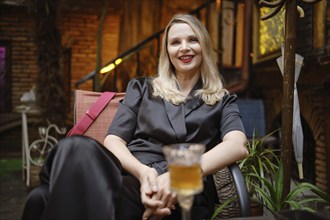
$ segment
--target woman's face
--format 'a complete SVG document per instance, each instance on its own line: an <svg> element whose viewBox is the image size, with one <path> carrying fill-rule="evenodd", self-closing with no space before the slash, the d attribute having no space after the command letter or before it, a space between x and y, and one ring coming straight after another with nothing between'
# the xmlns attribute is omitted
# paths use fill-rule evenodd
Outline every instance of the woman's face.
<svg viewBox="0 0 330 220"><path fill-rule="evenodd" d="M170 28L168 32L168 39L167 48L169 56L171 62L175 68L176 74L182 74L189 75L200 74L200 69L202 61L202 50L199 42L196 35L189 25L185 23L177 23Z"/></svg>

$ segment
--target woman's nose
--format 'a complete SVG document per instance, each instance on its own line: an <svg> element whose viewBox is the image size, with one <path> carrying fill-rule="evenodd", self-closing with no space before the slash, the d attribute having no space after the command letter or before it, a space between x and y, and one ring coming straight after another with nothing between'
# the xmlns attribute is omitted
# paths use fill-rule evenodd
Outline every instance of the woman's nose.
<svg viewBox="0 0 330 220"><path fill-rule="evenodd" d="M190 50L190 48L187 42L186 41L182 41L181 48L179 48L183 51L188 50Z"/></svg>

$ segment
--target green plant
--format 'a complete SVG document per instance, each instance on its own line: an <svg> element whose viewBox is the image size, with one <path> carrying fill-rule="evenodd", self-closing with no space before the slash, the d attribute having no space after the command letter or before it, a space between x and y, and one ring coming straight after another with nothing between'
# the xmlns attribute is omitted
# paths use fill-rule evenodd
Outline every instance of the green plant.
<svg viewBox="0 0 330 220"><path fill-rule="evenodd" d="M262 138L258 138L254 135L252 139L248 141L247 148L250 154L244 159L239 162L239 166L245 179L246 185L251 199L258 201L257 196L254 185L261 184L260 186L261 188L265 187L262 184L254 174L258 174L258 176L267 177L271 174L272 176L278 171L279 158L278 154L279 150L271 148L266 148L269 147L263 143L268 141L277 130ZM238 198L232 197L222 203L215 211L210 220L216 219L220 212L221 213L223 209Z"/></svg>
<svg viewBox="0 0 330 220"><path fill-rule="evenodd" d="M263 143L277 131L275 131L262 138L258 138L254 137L248 142L247 147L249 151L249 155L244 159L239 162L239 166L244 176L248 191L252 202L255 202L266 208L271 212L274 213L284 209L300 209L310 211L315 211L309 205L310 202L323 202L330 205L330 198L316 186L312 184L305 182L300 183L293 187L289 194L284 198L282 198L283 186L283 168L279 153L279 149L270 148ZM211 219L215 219L218 214L229 204L235 200L235 198L230 198L222 203L215 211L215 212ZM310 190L314 195L313 197L305 196L303 195Z"/></svg>
<svg viewBox="0 0 330 220"><path fill-rule="evenodd" d="M297 209L311 211L315 210L307 205L311 202L323 202L330 205L330 200L325 193L316 186L312 184L305 182L300 183L295 186L285 197L282 197L283 187L283 167L282 162L280 162L278 172L277 172L274 180L270 178L266 178L261 176L256 173L251 175L259 180L260 184L252 183L255 188L257 202L258 202L268 209L270 212L274 213L287 208L292 209ZM316 196L310 197L304 196L304 192L311 191Z"/></svg>
<svg viewBox="0 0 330 220"><path fill-rule="evenodd" d="M255 136L248 142L247 147L249 154L247 157L239 162L239 166L245 178L246 185L251 198L256 197L255 190L255 185L257 185L261 188L264 188L264 183L259 181L258 176L265 178L269 178L275 175L278 171L278 167L280 159L279 158L279 150L270 147L264 143L269 141L265 141L271 139L273 134L278 130L274 130L276 131L270 133L262 138L256 138Z"/></svg>

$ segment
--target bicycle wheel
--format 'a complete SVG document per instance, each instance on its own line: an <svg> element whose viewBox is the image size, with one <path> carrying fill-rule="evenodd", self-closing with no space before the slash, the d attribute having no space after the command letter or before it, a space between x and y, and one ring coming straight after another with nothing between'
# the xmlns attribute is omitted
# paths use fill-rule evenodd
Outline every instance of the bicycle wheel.
<svg viewBox="0 0 330 220"><path fill-rule="evenodd" d="M29 159L31 162L33 164L37 166L41 166L44 164L44 160L45 160L48 154L53 147L57 142L57 139L51 136L48 136L48 139L39 139L33 142L32 143L29 147Z"/></svg>

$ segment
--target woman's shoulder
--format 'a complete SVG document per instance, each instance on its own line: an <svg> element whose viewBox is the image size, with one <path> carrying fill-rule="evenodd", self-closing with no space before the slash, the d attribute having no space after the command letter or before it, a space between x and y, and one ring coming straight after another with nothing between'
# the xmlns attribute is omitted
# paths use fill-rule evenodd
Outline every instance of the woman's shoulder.
<svg viewBox="0 0 330 220"><path fill-rule="evenodd" d="M151 77L136 77L132 79L128 82L128 84L127 88L131 87L135 88L139 88L148 87L151 83Z"/></svg>
<svg viewBox="0 0 330 220"><path fill-rule="evenodd" d="M221 102L223 106L229 105L236 102L237 98L238 98L237 94L233 93L227 92L223 97L221 101Z"/></svg>
<svg viewBox="0 0 330 220"><path fill-rule="evenodd" d="M148 86L146 85L151 84L153 78L148 76L144 76L146 77L136 77L130 80L128 85L144 86Z"/></svg>
<svg viewBox="0 0 330 220"><path fill-rule="evenodd" d="M134 91L139 91L143 93L143 92L152 87L151 83L152 81L152 77L134 77L136 78L131 79L128 84L126 93L127 92Z"/></svg>

